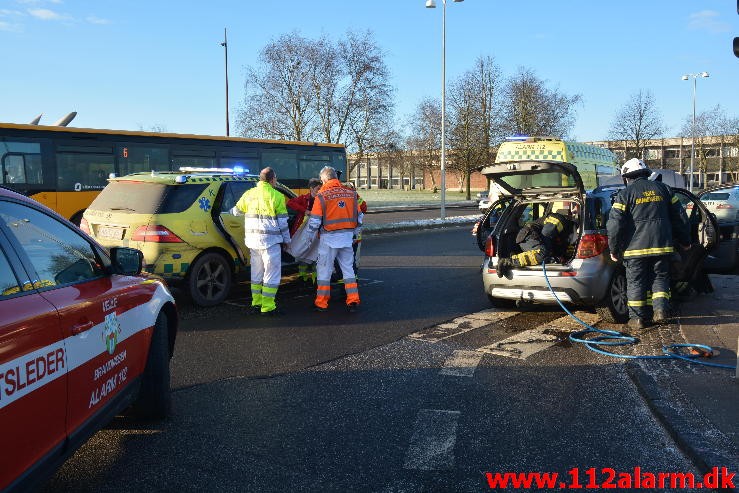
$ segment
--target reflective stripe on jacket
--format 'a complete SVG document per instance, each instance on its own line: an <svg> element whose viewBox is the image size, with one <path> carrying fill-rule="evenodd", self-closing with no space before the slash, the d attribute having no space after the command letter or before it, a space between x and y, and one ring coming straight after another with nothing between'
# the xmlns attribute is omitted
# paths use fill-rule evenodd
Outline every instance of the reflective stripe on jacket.
<svg viewBox="0 0 739 493"><path fill-rule="evenodd" d="M275 189L267 182L259 181L255 187L245 192L239 200L234 208L245 215L245 243L248 248L266 248L279 242L290 243L290 237L288 227L288 215L284 195Z"/></svg>
<svg viewBox="0 0 739 493"><path fill-rule="evenodd" d="M325 183L316 196L311 213L312 218L320 221L322 234L350 230L354 230L361 222L357 192L342 186L338 179L333 179Z"/></svg>
<svg viewBox="0 0 739 493"><path fill-rule="evenodd" d="M667 185L639 177L618 193L610 211L607 224L609 249L613 255L621 255L625 258L633 258L662 255L668 255L674 251L673 236L682 244L688 245L690 241L688 218L678 198Z"/></svg>

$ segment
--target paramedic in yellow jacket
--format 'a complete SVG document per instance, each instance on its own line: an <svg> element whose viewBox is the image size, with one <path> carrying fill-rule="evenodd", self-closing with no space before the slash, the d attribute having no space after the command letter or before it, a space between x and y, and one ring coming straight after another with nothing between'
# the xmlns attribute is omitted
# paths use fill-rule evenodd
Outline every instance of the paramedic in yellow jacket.
<svg viewBox="0 0 739 493"><path fill-rule="evenodd" d="M360 302L357 283L353 266L353 238L355 234L359 235L363 217L359 204L357 192L341 184L334 168L326 166L321 171L319 176L323 184L315 199L308 224L309 232L313 237L320 232L317 268L317 295L314 303L316 311L327 311L330 297L330 281L335 259L337 260L342 272L346 294L347 309L352 312L356 310Z"/></svg>
<svg viewBox="0 0 739 493"><path fill-rule="evenodd" d="M252 313L271 316L278 314L276 310L276 295L281 279L281 243L290 244L290 237L288 225L288 214L284 195L273 188L278 180L273 169L266 167L260 173L259 181L255 187L245 192L232 210L232 214L245 214L245 244L250 249Z"/></svg>

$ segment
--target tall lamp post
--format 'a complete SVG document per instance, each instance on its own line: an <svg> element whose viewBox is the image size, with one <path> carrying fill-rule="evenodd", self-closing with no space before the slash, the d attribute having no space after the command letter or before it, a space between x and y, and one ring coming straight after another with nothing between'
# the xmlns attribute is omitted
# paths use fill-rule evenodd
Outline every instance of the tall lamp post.
<svg viewBox="0 0 739 493"><path fill-rule="evenodd" d="M708 72L703 72L699 73L682 75L682 80L688 80L692 78L693 82L692 101L693 111L691 133L691 154L690 169L689 190L693 192L693 182L694 164L695 150L694 146L695 136L696 110L696 79L699 77L704 78L708 78L709 76Z"/></svg>
<svg viewBox="0 0 739 493"><path fill-rule="evenodd" d="M440 165L441 195L441 206L440 215L441 219L445 219L446 179L446 171L445 167L446 155L445 126L446 128L445 115L445 54L446 50L445 46L446 32L446 0L442 0L443 7L442 22L442 86L441 109L441 161ZM435 0L426 0L426 8L436 8L436 4ZM464 0L452 0L455 2L461 2Z"/></svg>
<svg viewBox="0 0 739 493"><path fill-rule="evenodd" d="M228 56L227 33L226 28L224 28L224 39L222 43L219 44L224 47L225 53L225 92L226 114L226 136L230 136L229 119L229 101L228 78Z"/></svg>

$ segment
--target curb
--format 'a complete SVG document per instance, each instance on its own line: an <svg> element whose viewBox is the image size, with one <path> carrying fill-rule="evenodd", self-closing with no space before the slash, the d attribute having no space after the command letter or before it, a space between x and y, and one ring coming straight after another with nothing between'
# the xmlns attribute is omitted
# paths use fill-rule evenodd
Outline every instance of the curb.
<svg viewBox="0 0 739 493"><path fill-rule="evenodd" d="M373 225L364 225L362 228L363 233L369 235L379 234L389 232L395 232L430 229L439 229L450 226L466 226L474 224L479 218L479 216L459 216L443 219L430 219L422 222L416 221L411 221L392 223Z"/></svg>
<svg viewBox="0 0 739 493"><path fill-rule="evenodd" d="M710 472L713 466L729 466L735 463L736 458L723 455L718 451L704 438L703 434L693 429L672 405L653 377L641 368L637 362L630 361L626 363L626 371L652 412L681 450L693 463L702 474ZM739 492L737 488L731 489L721 489L717 491Z"/></svg>

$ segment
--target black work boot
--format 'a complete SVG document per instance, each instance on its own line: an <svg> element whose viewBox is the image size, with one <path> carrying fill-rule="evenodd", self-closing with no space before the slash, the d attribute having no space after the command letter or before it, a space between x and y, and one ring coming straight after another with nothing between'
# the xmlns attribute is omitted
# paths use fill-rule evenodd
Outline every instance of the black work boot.
<svg viewBox="0 0 739 493"><path fill-rule="evenodd" d="M653 321L658 324L665 324L670 322L672 317L670 315L669 311L665 310L655 310L654 312Z"/></svg>
<svg viewBox="0 0 739 493"><path fill-rule="evenodd" d="M650 322L640 318L630 318L628 322L624 326L628 329L635 330L640 330L651 326Z"/></svg>

